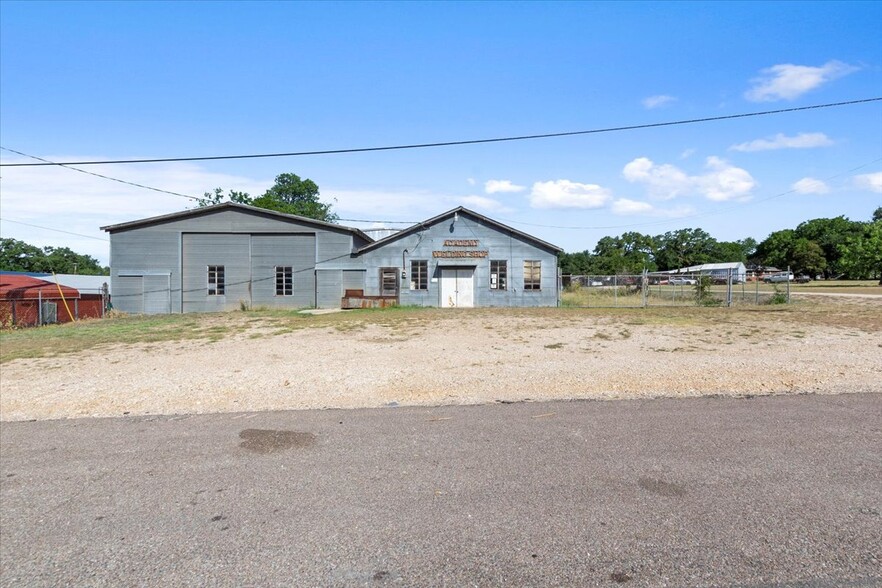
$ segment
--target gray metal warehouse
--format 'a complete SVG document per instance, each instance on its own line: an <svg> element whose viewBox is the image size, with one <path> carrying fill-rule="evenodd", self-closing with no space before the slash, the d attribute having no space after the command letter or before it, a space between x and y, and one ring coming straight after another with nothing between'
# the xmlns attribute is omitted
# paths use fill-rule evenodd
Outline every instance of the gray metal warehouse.
<svg viewBox="0 0 882 588"><path fill-rule="evenodd" d="M110 265L115 308L125 312L151 314L223 311L248 307L325 308L380 306L391 304L443 307L554 306L558 303L557 255L562 249L462 207L456 208L377 241L358 229L235 203L222 204L103 227L110 235Z"/></svg>

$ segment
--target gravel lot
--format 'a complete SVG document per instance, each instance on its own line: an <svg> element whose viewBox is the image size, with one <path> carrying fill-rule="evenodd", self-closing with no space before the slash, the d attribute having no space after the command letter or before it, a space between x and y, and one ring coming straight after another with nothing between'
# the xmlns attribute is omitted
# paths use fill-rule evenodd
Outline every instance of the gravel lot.
<svg viewBox="0 0 882 588"><path fill-rule="evenodd" d="M657 322L636 310L625 314L564 312L551 315L525 312L402 312L287 331L258 323L219 341L195 340L111 346L52 357L14 360L3 365L0 381L0 410L3 420L17 420L149 414L179 414L294 409L490 403L499 401L755 394L882 392L882 333L879 329L795 323L762 317L762 325L740 318L715 320L713 324L680 324L669 318ZM247 320L242 312L210 318L221 323ZM862 302L882 310L880 300Z"/></svg>

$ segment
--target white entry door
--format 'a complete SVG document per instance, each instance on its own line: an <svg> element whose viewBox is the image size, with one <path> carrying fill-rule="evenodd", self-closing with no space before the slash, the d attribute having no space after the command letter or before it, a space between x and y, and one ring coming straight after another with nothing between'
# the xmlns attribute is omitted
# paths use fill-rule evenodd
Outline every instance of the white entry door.
<svg viewBox="0 0 882 588"><path fill-rule="evenodd" d="M474 307L474 268L441 268L441 306L450 308L457 307Z"/></svg>

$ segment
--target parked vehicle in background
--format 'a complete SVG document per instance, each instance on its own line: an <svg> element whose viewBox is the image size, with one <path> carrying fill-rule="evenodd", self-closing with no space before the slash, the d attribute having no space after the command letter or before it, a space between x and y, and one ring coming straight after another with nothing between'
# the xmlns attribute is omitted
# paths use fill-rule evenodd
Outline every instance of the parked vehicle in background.
<svg viewBox="0 0 882 588"><path fill-rule="evenodd" d="M794 277L792 273L787 273L783 273L775 274L763 277L763 281L767 283L785 283L789 281L793 281Z"/></svg>
<svg viewBox="0 0 882 588"><path fill-rule="evenodd" d="M669 284L674 285L694 285L697 283L695 279L684 277L671 277L668 282Z"/></svg>

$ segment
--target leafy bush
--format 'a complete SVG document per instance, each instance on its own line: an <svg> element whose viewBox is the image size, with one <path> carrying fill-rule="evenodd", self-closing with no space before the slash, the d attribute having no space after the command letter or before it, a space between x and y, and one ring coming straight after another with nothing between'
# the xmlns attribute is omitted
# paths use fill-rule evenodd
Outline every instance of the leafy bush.
<svg viewBox="0 0 882 588"><path fill-rule="evenodd" d="M779 289L777 285L774 288L774 294L770 298L768 304L776 305L777 304L788 304L788 297L786 292Z"/></svg>
<svg viewBox="0 0 882 588"><path fill-rule="evenodd" d="M711 276L707 275L702 275L697 278L695 286L696 301L699 306L710 307L720 306L722 302L721 300L715 297L711 291L711 287L713 283Z"/></svg>

